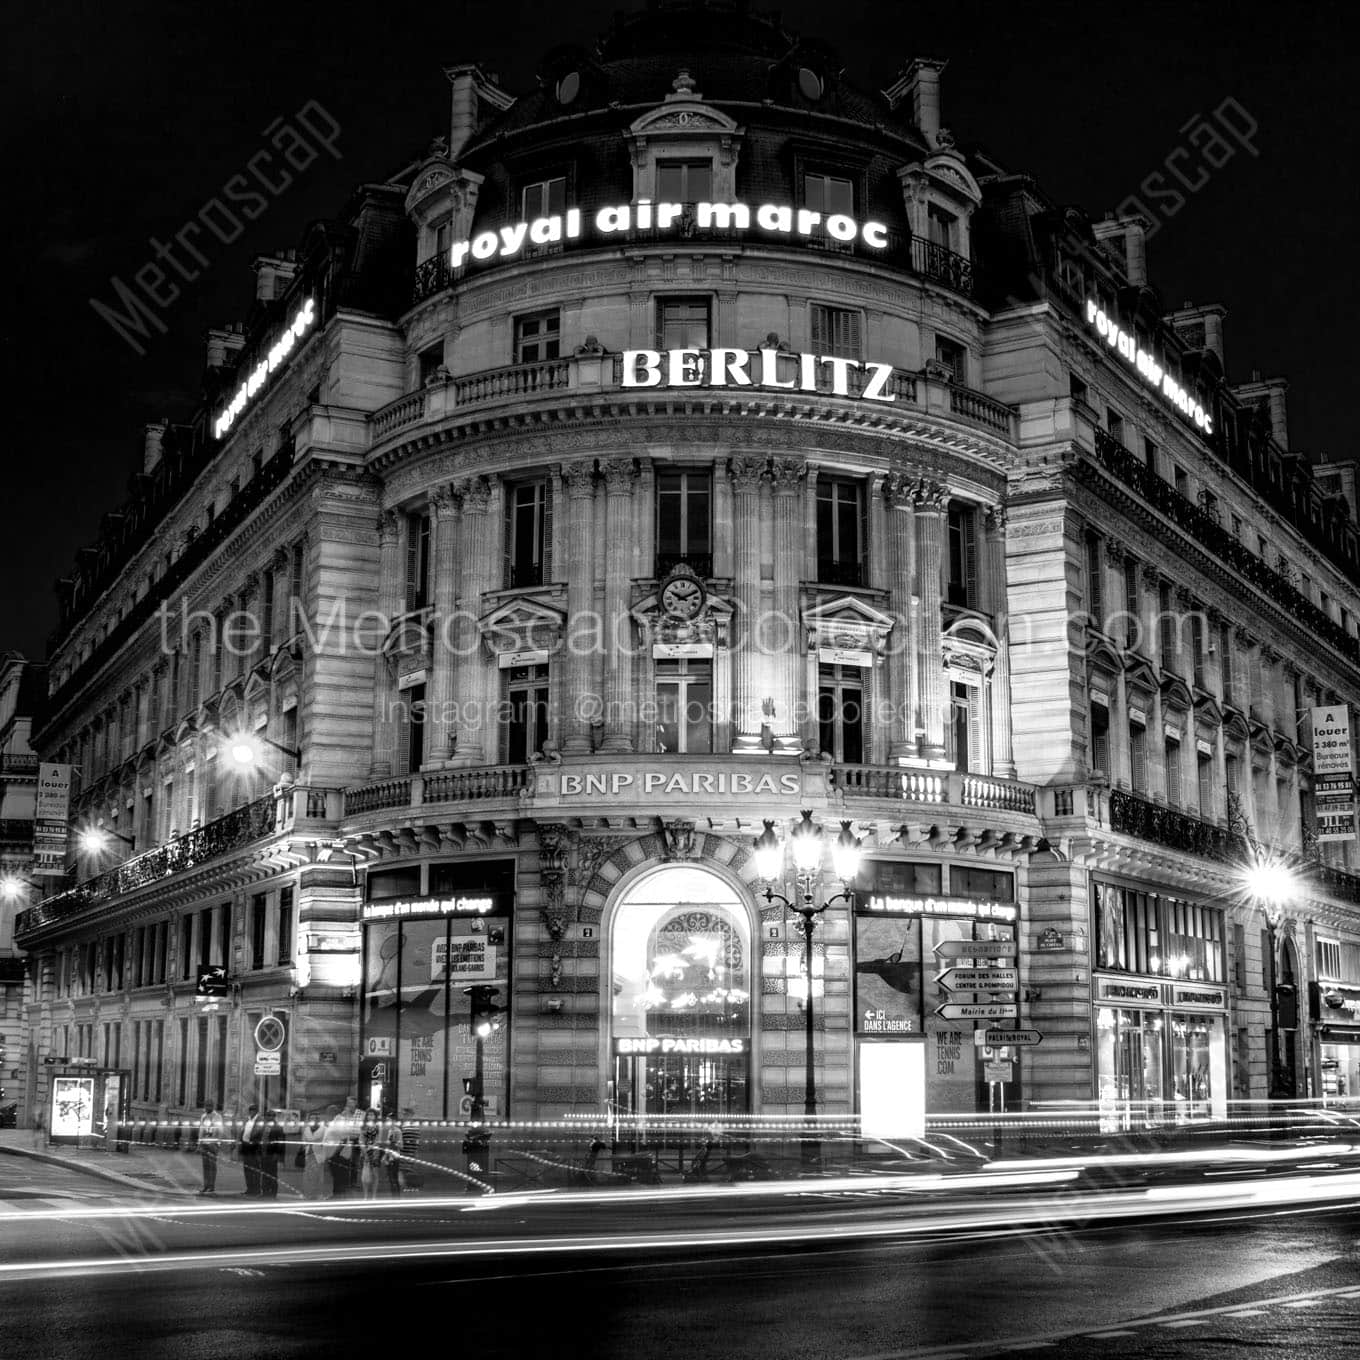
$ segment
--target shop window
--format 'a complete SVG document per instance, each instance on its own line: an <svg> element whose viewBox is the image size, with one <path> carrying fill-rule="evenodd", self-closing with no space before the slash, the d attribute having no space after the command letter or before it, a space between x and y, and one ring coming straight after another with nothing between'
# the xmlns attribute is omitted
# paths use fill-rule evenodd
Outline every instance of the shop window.
<svg viewBox="0 0 1360 1360"><path fill-rule="evenodd" d="M940 864L869 859L863 862L855 886L858 893L890 896L942 896L942 868Z"/></svg>
<svg viewBox="0 0 1360 1360"><path fill-rule="evenodd" d="M548 735L548 667L539 665L509 669L505 683L508 716L505 726L504 759L507 764L525 764L531 755L541 752Z"/></svg>
<svg viewBox="0 0 1360 1360"><path fill-rule="evenodd" d="M656 349L663 351L678 349L692 349L705 350L710 347L710 304L708 299L701 297L672 296L658 299L656 305Z"/></svg>
<svg viewBox="0 0 1360 1360"><path fill-rule="evenodd" d="M949 604L975 610L978 606L978 507L959 501L950 501L947 510L946 600Z"/></svg>
<svg viewBox="0 0 1360 1360"><path fill-rule="evenodd" d="M431 557L431 524L429 513L415 513L406 515L406 607L409 612L425 608L430 602L429 594Z"/></svg>
<svg viewBox="0 0 1360 1360"><path fill-rule="evenodd" d="M1320 938L1316 942L1317 973L1320 979L1339 980L1343 978L1340 941Z"/></svg>
<svg viewBox="0 0 1360 1360"><path fill-rule="evenodd" d="M865 751L865 734L862 673L859 667L837 666L821 666L819 674L818 715L820 749L836 761L852 764L863 764Z"/></svg>
<svg viewBox="0 0 1360 1360"><path fill-rule="evenodd" d="M282 965L291 964L294 956L294 891L292 886L281 888L279 902L277 964Z"/></svg>
<svg viewBox="0 0 1360 1360"><path fill-rule="evenodd" d="M1006 872L959 866L950 866L949 895L953 897L963 897L1002 902L1014 901L1014 875Z"/></svg>
<svg viewBox="0 0 1360 1360"><path fill-rule="evenodd" d="M863 486L860 482L837 478L819 478L817 486L817 535L818 581L830 585L861 586L864 582L863 558L864 510Z"/></svg>
<svg viewBox="0 0 1360 1360"><path fill-rule="evenodd" d="M558 358L560 353L560 313L556 308L517 316L514 322L514 362L518 364L536 363Z"/></svg>
<svg viewBox="0 0 1360 1360"><path fill-rule="evenodd" d="M659 472L656 478L657 515L657 556L653 573L659 580L680 564L689 565L701 579L712 576L711 526L712 487L711 474L705 471L672 470Z"/></svg>
<svg viewBox="0 0 1360 1360"><path fill-rule="evenodd" d="M523 220L530 222L536 219L562 214L566 211L567 178L563 175L535 181L524 185L521 191L521 208Z"/></svg>
<svg viewBox="0 0 1360 1360"><path fill-rule="evenodd" d="M657 160L655 170L655 201L689 205L712 201L712 160L700 160Z"/></svg>
<svg viewBox="0 0 1360 1360"><path fill-rule="evenodd" d="M254 894L251 900L251 929L250 966L252 970L262 970L266 965L267 894Z"/></svg>
<svg viewBox="0 0 1360 1360"><path fill-rule="evenodd" d="M963 345L948 337L936 334L935 339L935 361L948 371L948 382L961 386L967 386L967 350Z"/></svg>
<svg viewBox="0 0 1360 1360"><path fill-rule="evenodd" d="M414 897L420 895L420 869L416 865L397 869L371 872L367 877L368 899L373 901L393 898Z"/></svg>
<svg viewBox="0 0 1360 1360"><path fill-rule="evenodd" d="M659 753L678 754L711 753L713 746L712 697L712 668L710 662L694 660L657 661L656 692L657 696L656 749Z"/></svg>
<svg viewBox="0 0 1360 1360"><path fill-rule="evenodd" d="M858 310L813 303L809 310L811 347L816 354L858 360L862 358L862 315ZM823 376L823 367L819 366L818 378L820 386ZM828 372L825 378L829 386L830 376Z"/></svg>
<svg viewBox="0 0 1360 1360"><path fill-rule="evenodd" d="M506 583L509 588L539 587L546 578L545 564L549 539L548 526L550 518L550 489L546 480L515 484L509 488L506 498Z"/></svg>

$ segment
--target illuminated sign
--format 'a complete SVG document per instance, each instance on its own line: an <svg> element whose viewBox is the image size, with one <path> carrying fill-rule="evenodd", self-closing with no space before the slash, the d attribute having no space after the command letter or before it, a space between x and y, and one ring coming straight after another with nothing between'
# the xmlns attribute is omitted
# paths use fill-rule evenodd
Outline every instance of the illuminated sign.
<svg viewBox="0 0 1360 1360"><path fill-rule="evenodd" d="M1186 418L1206 435L1213 434L1212 415L1152 355L1139 346L1136 336L1124 330L1093 301L1088 299L1086 306L1086 321L1140 376L1147 385L1156 390Z"/></svg>
<svg viewBox="0 0 1360 1360"><path fill-rule="evenodd" d="M387 919L412 916L468 915L484 915L496 909L496 899L490 896L401 899L366 903L363 908L363 916L365 920Z"/></svg>
<svg viewBox="0 0 1360 1360"><path fill-rule="evenodd" d="M745 387L810 392L884 402L895 402L897 394L887 388L894 371L891 365L869 361L862 362L837 356L783 352L769 347L753 351L736 348L716 348L709 350L684 348L668 350L625 350L622 354L622 386L626 388L696 388ZM853 372L865 375L859 391L851 391L849 375ZM818 382L823 371L830 380Z"/></svg>
<svg viewBox="0 0 1360 1360"><path fill-rule="evenodd" d="M809 238L824 235L843 243L859 241L874 250L888 248L887 226L875 221L859 222L845 214L824 215L809 209L766 203L754 207L740 203L696 203L691 214L687 204L639 199L638 203L601 207L590 221L596 234L605 238L634 231L684 231L688 237L705 231L746 232L755 229L776 236ZM541 246L582 239L587 225L578 207L565 212L488 230L450 245L450 268L459 269L473 262L514 259L527 246Z"/></svg>
<svg viewBox="0 0 1360 1360"><path fill-rule="evenodd" d="M563 773L560 777L560 796L618 795L625 792L636 792L644 795L763 794L799 795L801 791L801 775L794 773L775 775L745 771L705 772L644 770L639 772L615 771L600 773Z"/></svg>
<svg viewBox="0 0 1360 1360"><path fill-rule="evenodd" d="M1201 1006L1222 1009L1226 1008L1225 994L1222 990L1200 989L1176 986L1172 988L1172 1004L1178 1006Z"/></svg>
<svg viewBox="0 0 1360 1360"><path fill-rule="evenodd" d="M874 894L866 896L861 894L856 897L857 907L863 911L910 915L918 914L1012 921L1016 919L1016 908L1014 904L991 901L980 901L939 897L905 896Z"/></svg>
<svg viewBox="0 0 1360 1360"><path fill-rule="evenodd" d="M859 1032L864 1034L919 1033L919 1027L914 1019L908 1016L891 1016L883 1009L866 1009L860 1017Z"/></svg>
<svg viewBox="0 0 1360 1360"><path fill-rule="evenodd" d="M614 1042L615 1056L644 1056L657 1054L740 1055L746 1053L746 1040L741 1038L675 1037L665 1036L645 1036L641 1037L615 1037Z"/></svg>
<svg viewBox="0 0 1360 1360"><path fill-rule="evenodd" d="M93 1131L94 1091L94 1078L55 1077L53 1081L49 1128L52 1138L77 1138L91 1135Z"/></svg>
<svg viewBox="0 0 1360 1360"><path fill-rule="evenodd" d="M248 404L263 388L269 376L281 367L298 342L315 322L314 299L306 298L278 340L272 345L267 354L244 378L230 402L214 421L214 437L220 439L227 433Z"/></svg>
<svg viewBox="0 0 1360 1360"><path fill-rule="evenodd" d="M1097 997L1102 1000L1134 1001L1159 1003L1162 999L1161 986L1154 984L1143 984L1115 981L1103 978L1097 980Z"/></svg>

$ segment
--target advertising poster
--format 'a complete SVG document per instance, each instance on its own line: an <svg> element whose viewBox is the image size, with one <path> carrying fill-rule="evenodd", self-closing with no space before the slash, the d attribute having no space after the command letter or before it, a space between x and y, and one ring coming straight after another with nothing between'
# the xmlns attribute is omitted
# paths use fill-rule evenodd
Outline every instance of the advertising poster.
<svg viewBox="0 0 1360 1360"><path fill-rule="evenodd" d="M56 875L64 872L68 837L69 805L72 780L72 765L40 763L36 798L33 840L34 872L38 874Z"/></svg>
<svg viewBox="0 0 1360 1360"><path fill-rule="evenodd" d="M94 1079L90 1077L55 1077L53 1081L52 1105L50 1131L52 1138L76 1138L92 1135L94 1116Z"/></svg>
<svg viewBox="0 0 1360 1360"><path fill-rule="evenodd" d="M1311 709L1314 770L1314 795L1317 837L1320 842L1343 842L1353 840L1357 832L1352 750L1348 707L1343 704Z"/></svg>
<svg viewBox="0 0 1360 1360"><path fill-rule="evenodd" d="M921 998L922 994L921 919L914 917L891 917L855 916L855 979L856 1033L882 1037L922 1033Z"/></svg>

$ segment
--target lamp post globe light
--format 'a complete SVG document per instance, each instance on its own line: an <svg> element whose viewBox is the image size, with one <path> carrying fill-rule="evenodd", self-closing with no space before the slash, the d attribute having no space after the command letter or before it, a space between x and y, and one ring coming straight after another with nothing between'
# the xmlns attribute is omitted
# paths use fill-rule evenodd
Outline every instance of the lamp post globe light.
<svg viewBox="0 0 1360 1360"><path fill-rule="evenodd" d="M1252 862L1243 869L1244 887L1266 920L1269 957L1269 992L1270 1022L1267 1054L1268 1068L1268 1094L1272 1100L1295 1094L1284 1079L1284 1066L1280 1056L1281 995L1282 985L1278 978L1279 955L1279 931L1285 917L1287 907L1299 897L1300 882L1293 869L1284 861L1253 842Z"/></svg>
<svg viewBox="0 0 1360 1360"><path fill-rule="evenodd" d="M295 763L301 761L301 753L299 749L282 744L258 733L236 733L227 738L227 754L234 765L242 770L253 770L263 763L264 755L262 748L267 746L291 758Z"/></svg>
<svg viewBox="0 0 1360 1360"><path fill-rule="evenodd" d="M101 855L111 850L111 842L118 841L131 848L135 845L133 839L101 825L82 828L77 834L77 839L80 850L91 857Z"/></svg>
<svg viewBox="0 0 1360 1360"><path fill-rule="evenodd" d="M779 902L784 908L797 914L804 943L804 972L806 987L804 1006L805 1034L805 1094L804 1111L809 1125L802 1146L804 1164L813 1166L821 1160L814 1122L817 1113L813 971L813 936L817 918L838 901L853 902L854 883L862 860L862 841L853 834L850 821L842 821L840 835L829 845L832 867L842 884L842 891L818 903L815 889L822 870L826 843L822 828L813 821L811 812L804 809L789 838L798 887L796 900L775 891L773 884L782 877L785 849L772 820L765 820L763 833L753 841L758 876L767 884L763 896L767 903Z"/></svg>

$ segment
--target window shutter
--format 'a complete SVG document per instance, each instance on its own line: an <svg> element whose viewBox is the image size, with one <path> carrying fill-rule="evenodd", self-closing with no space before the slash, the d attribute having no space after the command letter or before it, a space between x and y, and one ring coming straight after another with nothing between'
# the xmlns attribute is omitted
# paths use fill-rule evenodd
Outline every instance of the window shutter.
<svg viewBox="0 0 1360 1360"><path fill-rule="evenodd" d="M503 514L503 580L506 588L515 585L514 572L516 490L515 486L507 486L502 498Z"/></svg>
<svg viewBox="0 0 1360 1360"><path fill-rule="evenodd" d="M552 539L553 484L551 477L545 481L544 490L542 561L542 580L545 585L551 581Z"/></svg>
<svg viewBox="0 0 1360 1360"><path fill-rule="evenodd" d="M964 549L965 599L967 606L977 608L978 602L977 510L971 507L965 510L963 521Z"/></svg>

